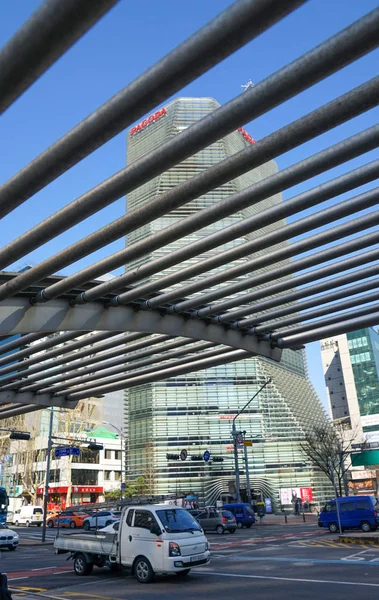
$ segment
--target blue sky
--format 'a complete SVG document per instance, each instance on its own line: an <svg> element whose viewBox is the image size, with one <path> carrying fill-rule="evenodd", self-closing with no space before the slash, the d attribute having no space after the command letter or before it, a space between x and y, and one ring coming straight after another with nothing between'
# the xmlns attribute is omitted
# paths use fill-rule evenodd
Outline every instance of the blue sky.
<svg viewBox="0 0 379 600"><path fill-rule="evenodd" d="M5 181L68 130L196 30L233 2L226 0L193 0L189 3L179 0L143 0L139 3L122 0L119 4L25 93L1 118L1 134L2 160L0 164L0 181ZM223 104L241 92L241 85L249 79L258 82L376 7L377 0L348 1L344 0L311 0L288 17L183 90L181 96L212 96ZM122 133L27 202L4 220L2 228L2 244L6 243L126 165L125 133ZM275 130L378 74L379 52L376 51L244 127L258 140ZM126 202L121 199L34 252L13 267L21 268L26 263L33 264L121 215ZM279 168L284 168L377 122L379 114L377 108L278 158ZM15 0L0 5L0 45L4 44L39 5L38 0ZM325 403L325 393L318 342L307 347L310 376L321 398ZM361 157L310 181L313 186L378 157L377 151ZM63 271L68 274L122 247L124 241L120 240ZM283 194L287 199L307 188L307 184L297 186ZM373 183L361 189L373 188Z"/></svg>

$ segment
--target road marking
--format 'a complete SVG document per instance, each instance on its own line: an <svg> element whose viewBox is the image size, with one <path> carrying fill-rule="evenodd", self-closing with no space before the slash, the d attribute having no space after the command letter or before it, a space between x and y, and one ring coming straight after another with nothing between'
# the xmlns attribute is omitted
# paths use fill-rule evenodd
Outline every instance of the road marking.
<svg viewBox="0 0 379 600"><path fill-rule="evenodd" d="M30 569L33 571L41 571L50 569L57 568L57 566L53 566L51 567L46 567L38 568Z"/></svg>
<svg viewBox="0 0 379 600"><path fill-rule="evenodd" d="M68 569L70 570L61 571L53 573L51 574L54 575L59 575L68 573L72 573L74 572L73 569Z"/></svg>
<svg viewBox="0 0 379 600"><path fill-rule="evenodd" d="M197 574L204 575L213 575L219 577L244 578L253 579L268 580L287 581L291 582L312 583L343 585L351 586L372 587L379 588L379 583L353 582L334 580L321 580L305 578L293 578L273 576L248 575L242 574L226 573L206 571L204 569L203 572L196 571Z"/></svg>
<svg viewBox="0 0 379 600"><path fill-rule="evenodd" d="M12 581L21 580L27 579L30 577L16 577L14 578L8 577L8 581Z"/></svg>
<svg viewBox="0 0 379 600"><path fill-rule="evenodd" d="M304 563L331 564L338 564L343 565L342 559L317 559L309 558L287 557L274 557L266 556L262 557L248 556L242 556L232 555L227 557L231 562L256 561L262 561L269 562L267 561L278 562L289 562L293 564L300 563ZM352 564L366 565L377 566L374 561L370 560L366 561L363 559L360 561L352 561L351 565Z"/></svg>

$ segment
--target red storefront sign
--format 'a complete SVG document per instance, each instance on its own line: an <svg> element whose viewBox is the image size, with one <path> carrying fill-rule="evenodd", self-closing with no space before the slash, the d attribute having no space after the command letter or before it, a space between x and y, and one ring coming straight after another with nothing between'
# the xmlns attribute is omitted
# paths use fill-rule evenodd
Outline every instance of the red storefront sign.
<svg viewBox="0 0 379 600"><path fill-rule="evenodd" d="M252 137L246 130L241 127L237 129L247 141L252 144L256 143L256 141Z"/></svg>
<svg viewBox="0 0 379 600"><path fill-rule="evenodd" d="M167 114L167 110L163 106L163 108L159 110L154 113L137 125L133 127L130 131L130 136L132 136L139 132L145 128L150 124L156 121L162 117L163 116Z"/></svg>
<svg viewBox="0 0 379 600"><path fill-rule="evenodd" d="M72 493L96 493L103 494L104 488L100 486L72 486ZM68 494L68 486L61 486L53 487L49 486L49 494ZM44 493L44 487L40 486L37 491L37 494L40 495Z"/></svg>

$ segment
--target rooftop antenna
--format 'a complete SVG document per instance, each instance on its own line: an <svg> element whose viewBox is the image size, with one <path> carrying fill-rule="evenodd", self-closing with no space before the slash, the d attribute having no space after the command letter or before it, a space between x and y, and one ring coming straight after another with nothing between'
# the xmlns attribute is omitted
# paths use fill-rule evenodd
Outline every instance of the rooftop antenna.
<svg viewBox="0 0 379 600"><path fill-rule="evenodd" d="M254 85L251 79L249 79L247 83L248 84L241 85L241 89L242 87L244 91L246 91L254 86Z"/></svg>

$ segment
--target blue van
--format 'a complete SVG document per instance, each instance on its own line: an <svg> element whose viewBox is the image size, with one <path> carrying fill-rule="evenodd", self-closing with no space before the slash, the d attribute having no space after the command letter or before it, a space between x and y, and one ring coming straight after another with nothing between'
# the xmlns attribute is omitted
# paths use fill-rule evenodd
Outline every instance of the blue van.
<svg viewBox="0 0 379 600"><path fill-rule="evenodd" d="M255 517L254 512L250 505L245 503L235 503L231 504L227 504L223 505L223 509L230 511L235 517L237 523L237 527L240 529L244 527L250 528L255 521Z"/></svg>
<svg viewBox="0 0 379 600"><path fill-rule="evenodd" d="M379 509L376 498L369 496L355 496L350 497L345 497L337 498L339 509L342 529L359 528L364 532L375 531L379 524ZM330 532L335 533L339 530L336 505L336 499L327 502L321 511L318 518L318 526L328 528Z"/></svg>

